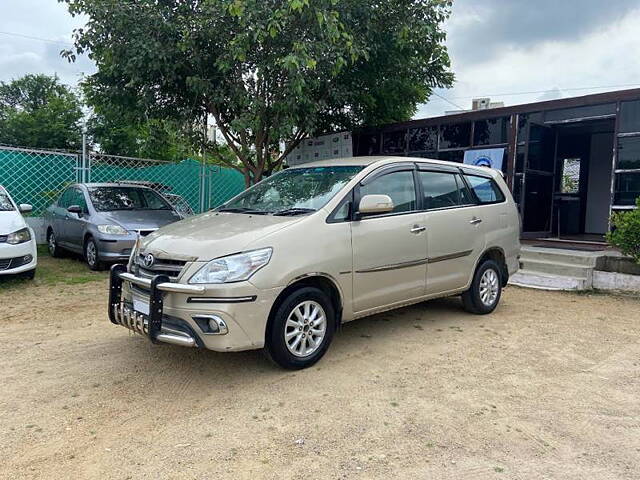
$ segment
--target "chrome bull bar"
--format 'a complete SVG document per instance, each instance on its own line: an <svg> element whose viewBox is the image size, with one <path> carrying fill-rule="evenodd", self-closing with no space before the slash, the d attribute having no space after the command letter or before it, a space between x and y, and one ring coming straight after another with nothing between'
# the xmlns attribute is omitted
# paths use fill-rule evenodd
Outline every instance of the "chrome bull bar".
<svg viewBox="0 0 640 480"><path fill-rule="evenodd" d="M110 277L109 302L108 312L110 321L114 324L123 326L134 332L149 338L152 343L162 342L191 347L196 346L196 340L188 333L172 329L162 324L163 314L163 292L200 294L204 293L204 287L172 283L166 275L157 275L151 279L141 278L126 272L126 266L122 264L116 264L111 268ZM144 315L126 306L122 299L122 286L124 280L150 290L149 315Z"/></svg>

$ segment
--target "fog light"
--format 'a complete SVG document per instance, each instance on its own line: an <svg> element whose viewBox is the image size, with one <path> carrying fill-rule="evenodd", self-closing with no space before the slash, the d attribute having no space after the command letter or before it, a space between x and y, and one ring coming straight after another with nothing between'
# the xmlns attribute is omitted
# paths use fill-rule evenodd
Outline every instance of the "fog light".
<svg viewBox="0 0 640 480"><path fill-rule="evenodd" d="M219 329L220 331L217 321L214 319L210 319L209 322L209 326L210 332L207 333L219 333Z"/></svg>
<svg viewBox="0 0 640 480"><path fill-rule="evenodd" d="M220 317L216 315L194 315L192 317L204 334L215 335L224 335L228 333L228 328L226 322Z"/></svg>

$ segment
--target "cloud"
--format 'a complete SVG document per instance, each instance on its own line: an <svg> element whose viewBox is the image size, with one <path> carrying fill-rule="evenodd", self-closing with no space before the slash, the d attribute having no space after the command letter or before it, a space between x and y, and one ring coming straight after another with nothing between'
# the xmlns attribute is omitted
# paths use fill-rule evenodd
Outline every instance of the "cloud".
<svg viewBox="0 0 640 480"><path fill-rule="evenodd" d="M85 56L80 56L75 63L70 63L60 56L60 51L72 45L72 30L84 24L85 19L78 17L74 18L69 15L65 6L54 0L2 0L2 15L0 15L0 31L19 35L8 35L0 32L0 81L9 81L29 73L57 74L65 84L76 85L82 74L89 74L95 71L93 63Z"/></svg>
<svg viewBox="0 0 640 480"><path fill-rule="evenodd" d="M640 85L640 63L635 61L640 55L637 26L640 22L640 1L619 0L613 9L610 3L591 1L555 1L539 0L535 2L489 0L480 7L473 7L469 0L457 0L448 26L449 40L448 45L457 82L451 90L437 90L440 95L465 108L470 108L472 97L487 96L510 105L625 88L617 85ZM429 103L420 107L414 118L439 115L456 107L437 97L432 97ZM513 96L504 94L530 92ZM607 88L580 88L602 86Z"/></svg>

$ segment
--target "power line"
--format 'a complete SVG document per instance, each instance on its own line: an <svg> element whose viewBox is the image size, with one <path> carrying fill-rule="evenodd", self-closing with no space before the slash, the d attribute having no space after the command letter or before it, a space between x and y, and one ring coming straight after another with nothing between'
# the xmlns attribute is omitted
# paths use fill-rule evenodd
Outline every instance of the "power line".
<svg viewBox="0 0 640 480"><path fill-rule="evenodd" d="M459 109L464 110L464 107L461 106L457 104L446 98L434 91L432 91L432 94L442 99L443 100Z"/></svg>
<svg viewBox="0 0 640 480"><path fill-rule="evenodd" d="M11 36L21 38L32 40L40 41L48 43L63 45L69 46L73 46L73 44L69 42L58 41L44 38L27 35L11 32L0 31L1 35Z"/></svg>

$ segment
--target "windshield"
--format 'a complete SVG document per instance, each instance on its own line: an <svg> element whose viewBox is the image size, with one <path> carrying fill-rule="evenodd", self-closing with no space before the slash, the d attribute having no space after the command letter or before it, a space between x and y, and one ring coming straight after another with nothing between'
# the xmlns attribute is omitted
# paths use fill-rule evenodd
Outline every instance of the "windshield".
<svg viewBox="0 0 640 480"><path fill-rule="evenodd" d="M90 197L95 209L99 211L132 210L170 210L172 209L168 202L158 194L152 190L144 188L130 187L93 187L88 189Z"/></svg>
<svg viewBox="0 0 640 480"><path fill-rule="evenodd" d="M14 210L14 206L8 195L4 192L0 190L0 211L12 211Z"/></svg>
<svg viewBox="0 0 640 480"><path fill-rule="evenodd" d="M326 167L294 168L285 170L257 184L223 206L218 210L252 213L272 213L277 214L304 213L314 211L322 207L348 183L363 167L359 166L332 166Z"/></svg>

